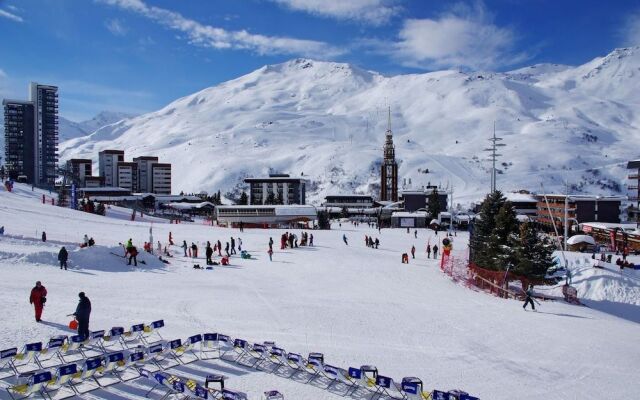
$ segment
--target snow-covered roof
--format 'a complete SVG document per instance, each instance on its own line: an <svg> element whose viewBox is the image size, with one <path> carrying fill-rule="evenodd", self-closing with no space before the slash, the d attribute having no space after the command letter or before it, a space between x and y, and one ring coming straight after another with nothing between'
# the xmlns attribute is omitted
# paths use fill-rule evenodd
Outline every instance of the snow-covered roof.
<svg viewBox="0 0 640 400"><path fill-rule="evenodd" d="M394 212L390 215L393 217L404 218L426 218L427 214L426 212L408 212L400 211L398 212Z"/></svg>
<svg viewBox="0 0 640 400"><path fill-rule="evenodd" d="M209 202L193 203L177 202L173 202L175 203L170 203L166 204L166 206L174 209L180 210L184 210L201 209L207 207L215 207L214 203Z"/></svg>
<svg viewBox="0 0 640 400"><path fill-rule="evenodd" d="M87 187L83 188L78 188L77 191L100 192L125 192L129 194L130 190L118 187Z"/></svg>
<svg viewBox="0 0 640 400"><path fill-rule="evenodd" d="M587 226L604 230L609 229L619 228L625 231L632 231L636 229L636 223L616 223L594 222L585 222L578 225L582 226Z"/></svg>
<svg viewBox="0 0 640 400"><path fill-rule="evenodd" d="M136 195L131 195L129 196L89 196L89 199L93 201L104 202L108 202L129 201L134 201L141 200L141 197Z"/></svg>
<svg viewBox="0 0 640 400"><path fill-rule="evenodd" d="M513 192L508 192L510 193L505 193L504 195L507 200L511 202L526 202L537 203L538 201L536 197L534 195L530 194Z"/></svg>
<svg viewBox="0 0 640 400"><path fill-rule="evenodd" d="M517 214L519 215L516 215L516 220L520 222L527 222L531 221L531 218L529 216L521 214Z"/></svg>
<svg viewBox="0 0 640 400"><path fill-rule="evenodd" d="M248 210L273 209L278 216L290 216L288 215L297 216L317 216L317 211L315 207L311 205L223 205L215 207L220 211L237 209L242 210Z"/></svg>
<svg viewBox="0 0 640 400"><path fill-rule="evenodd" d="M576 244L581 243L585 243L595 245L596 243L592 236L585 235L575 235L567 239L567 244L573 245Z"/></svg>

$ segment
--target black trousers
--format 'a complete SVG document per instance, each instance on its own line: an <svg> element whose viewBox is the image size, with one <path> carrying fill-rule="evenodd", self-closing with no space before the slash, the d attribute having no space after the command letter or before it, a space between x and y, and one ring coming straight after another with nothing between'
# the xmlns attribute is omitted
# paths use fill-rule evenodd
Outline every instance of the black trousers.
<svg viewBox="0 0 640 400"><path fill-rule="evenodd" d="M128 265L132 265L131 264L132 259L134 262L134 266L137 266L137 259L136 257L138 256L130 256L129 258Z"/></svg>
<svg viewBox="0 0 640 400"><path fill-rule="evenodd" d="M78 319L78 335L82 337L83 340L89 337L90 334L89 329L89 319Z"/></svg>
<svg viewBox="0 0 640 400"><path fill-rule="evenodd" d="M67 262L66 260L64 261L61 260L60 263L60 269L63 269L63 266L66 271L67 267Z"/></svg>
<svg viewBox="0 0 640 400"><path fill-rule="evenodd" d="M531 304L532 309L535 310L535 306L533 301L531 297L527 297L523 306L523 308L526 308L527 304Z"/></svg>

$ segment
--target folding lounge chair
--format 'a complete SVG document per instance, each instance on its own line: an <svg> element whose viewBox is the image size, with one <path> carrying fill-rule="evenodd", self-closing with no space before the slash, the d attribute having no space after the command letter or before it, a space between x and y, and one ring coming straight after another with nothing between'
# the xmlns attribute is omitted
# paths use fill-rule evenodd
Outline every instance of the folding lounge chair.
<svg viewBox="0 0 640 400"><path fill-rule="evenodd" d="M17 375L23 372L33 371L41 368L38 363L37 356L41 352L43 347L41 342L33 342L25 345L20 352L16 353L10 361L10 365ZM32 367L22 371L20 371L20 367L26 367L28 366Z"/></svg>
<svg viewBox="0 0 640 400"><path fill-rule="evenodd" d="M173 351L176 356L183 364L187 364L199 360L200 358L196 352L196 349L201 352L203 339L202 334L198 334L188 337L181 346ZM190 353L193 357L190 361L186 353Z"/></svg>
<svg viewBox="0 0 640 400"><path fill-rule="evenodd" d="M247 400L247 397L245 393L234 391L229 390L224 388L224 381L228 378L225 376L216 374L212 374L207 376L205 382L205 387L209 393L213 395L215 399L234 400Z"/></svg>
<svg viewBox="0 0 640 400"><path fill-rule="evenodd" d="M263 400L284 400L284 397L279 391L275 390L270 390L272 391L268 391L264 392Z"/></svg>
<svg viewBox="0 0 640 400"><path fill-rule="evenodd" d="M386 398L402 400L406 400L406 397L400 386L396 384L392 378L380 375L376 376L375 386L376 390L374 394L371 398L371 400L378 398Z"/></svg>
<svg viewBox="0 0 640 400"><path fill-rule="evenodd" d="M231 338L229 336L217 333L204 333L203 338L201 352L201 359L204 360L220 358L229 351L233 349ZM217 356L210 356L210 354L217 354Z"/></svg>
<svg viewBox="0 0 640 400"><path fill-rule="evenodd" d="M281 367L285 367L290 369L287 358L287 354L285 350L281 348L273 346L269 351L269 360L274 364L274 368L269 372L277 373Z"/></svg>
<svg viewBox="0 0 640 400"><path fill-rule="evenodd" d="M117 383L123 382L130 379L123 379L122 375L129 367L129 355L123 351L117 351L105 355L103 365L98 367L93 377L93 378L98 385L102 387L107 387ZM137 373L132 379L138 377Z"/></svg>
<svg viewBox="0 0 640 400"><path fill-rule="evenodd" d="M163 340L162 336L160 335L159 330L165 326L164 320L158 320L146 325L144 325L143 330L141 334L141 339L145 344L149 344L148 340L155 335L158 338L155 340Z"/></svg>
<svg viewBox="0 0 640 400"><path fill-rule="evenodd" d="M63 346L69 337L62 335L51 338L44 349L43 348L37 356L37 361L41 368L47 367L51 367L55 365L59 364L60 352Z"/></svg>
<svg viewBox="0 0 640 400"><path fill-rule="evenodd" d="M355 387L357 389L358 383L350 378L348 370L338 367L326 364L323 367L323 376L330 380L329 384L326 388L326 390L330 390L333 386L341 384L345 386L346 390L345 395L351 392Z"/></svg>
<svg viewBox="0 0 640 400"><path fill-rule="evenodd" d="M263 344L254 343L248 351L249 355L255 359L254 363L250 365L253 369L254 368L260 369L260 365L262 362L269 361L269 353L267 347Z"/></svg>
<svg viewBox="0 0 640 400"><path fill-rule="evenodd" d="M348 372L348 379L351 383L350 388L345 394L345 396L356 393L361 388L370 392L371 388L370 378L363 372L362 368L349 367Z"/></svg>
<svg viewBox="0 0 640 400"><path fill-rule="evenodd" d="M19 377L18 383L7 388L8 393L13 400L18 400L27 398L34 394L40 394L44 399L45 395L43 388L46 383L52 380L52 375L51 371L46 370L42 371L36 372L27 376Z"/></svg>
<svg viewBox="0 0 640 400"><path fill-rule="evenodd" d="M423 381L416 377L406 377L402 379L401 388L404 393L407 400L431 400L431 392L424 392Z"/></svg>
<svg viewBox="0 0 640 400"><path fill-rule="evenodd" d="M369 390L375 392L377 391L377 388L375 387L376 379L378 375L378 371L376 367L372 365L364 365L360 367L362 374L362 378L365 384L364 387Z"/></svg>
<svg viewBox="0 0 640 400"><path fill-rule="evenodd" d="M302 372L307 373L306 365L305 361L301 355L296 353L287 353L287 364L292 370L292 372L289 376L289 378L293 378L297 375Z"/></svg>
<svg viewBox="0 0 640 400"><path fill-rule="evenodd" d="M309 353L305 367L306 372L309 374L309 378L307 382L308 383L319 377L323 373L324 369L324 357L322 353Z"/></svg>
<svg viewBox="0 0 640 400"><path fill-rule="evenodd" d="M153 381L155 383L150 390L146 393L145 397L148 397L149 394L158 387L161 386L165 389L165 394L159 399L163 400L172 395L180 395L185 393L186 389L185 385L179 377L170 374L166 372L160 371L153 372L146 369L141 369L141 376L145 377Z"/></svg>
<svg viewBox="0 0 640 400"><path fill-rule="evenodd" d="M236 338L233 343L233 350L236 356L231 360L240 364L242 360L245 356L250 356L249 351L249 345L247 341L243 339Z"/></svg>
<svg viewBox="0 0 640 400"><path fill-rule="evenodd" d="M241 392L228 390L229 389L224 389L222 392L222 399L225 400L248 400L248 398L246 394Z"/></svg>
<svg viewBox="0 0 640 400"><path fill-rule="evenodd" d="M18 354L17 347L6 349L0 351L0 378L4 378L16 375L17 373L14 367L15 356Z"/></svg>
<svg viewBox="0 0 640 400"><path fill-rule="evenodd" d="M123 344L121 340L121 336L125 333L124 327L112 327L104 336L100 344L104 351L106 352L112 349L117 346L122 349L127 348Z"/></svg>
<svg viewBox="0 0 640 400"><path fill-rule="evenodd" d="M161 364L167 357L168 351L168 347L166 342L162 341L161 342L157 342L150 345L145 349L146 356L144 360L139 360L135 365L145 364L149 362L156 366L158 369L162 369L166 368ZM145 368L150 369L148 364Z"/></svg>
<svg viewBox="0 0 640 400"><path fill-rule="evenodd" d="M90 338L82 339L81 335L74 335L69 337L67 341L61 347L58 352L58 356L62 363L69 363L80 359L87 358L82 348L90 343Z"/></svg>
<svg viewBox="0 0 640 400"><path fill-rule="evenodd" d="M210 396L209 392L205 387L201 385L196 381L192 379L187 379L185 382L185 386L187 390L190 394L190 397L194 397L197 399L207 399L211 398L215 399L217 397Z"/></svg>
<svg viewBox="0 0 640 400"><path fill-rule="evenodd" d="M52 378L44 387L43 391L49 398L56 397L56 400L71 397L77 394L71 383L74 377L79 379L79 375L78 365L75 363L62 365L56 368Z"/></svg>
<svg viewBox="0 0 640 400"><path fill-rule="evenodd" d="M451 398L459 400L479 400L478 398L470 395L466 392L461 390L451 390L447 393L450 395L450 399Z"/></svg>
<svg viewBox="0 0 640 400"><path fill-rule="evenodd" d="M80 367L80 371L74 375L69 383L78 394L82 394L100 388L100 386L94 378L99 368L103 366L105 360L105 356L97 356L84 360Z"/></svg>
<svg viewBox="0 0 640 400"><path fill-rule="evenodd" d="M120 335L120 339L122 344L124 348L132 348L144 343L142 339L142 334L144 330L144 324L136 324L131 326L130 330L124 332Z"/></svg>

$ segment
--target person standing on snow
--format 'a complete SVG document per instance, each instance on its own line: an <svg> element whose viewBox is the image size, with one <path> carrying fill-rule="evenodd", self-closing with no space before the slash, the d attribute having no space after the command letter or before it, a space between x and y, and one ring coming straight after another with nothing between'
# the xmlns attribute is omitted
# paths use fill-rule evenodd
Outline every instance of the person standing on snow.
<svg viewBox="0 0 640 400"><path fill-rule="evenodd" d="M46 242L47 238L46 233L44 230L42 233L42 242Z"/></svg>
<svg viewBox="0 0 640 400"><path fill-rule="evenodd" d="M85 247L87 247L89 243L89 238L87 234L85 234L83 240L83 244L84 242Z"/></svg>
<svg viewBox="0 0 640 400"><path fill-rule="evenodd" d="M192 258L197 258L197 254L198 250L197 246L193 241L191 246L192 254Z"/></svg>
<svg viewBox="0 0 640 400"><path fill-rule="evenodd" d="M414 230L414 237L417 238L417 234L418 234L417 230L418 229Z"/></svg>
<svg viewBox="0 0 640 400"><path fill-rule="evenodd" d="M220 258L222 255L221 253L222 249L221 242L219 239L217 242L217 247Z"/></svg>
<svg viewBox="0 0 640 400"><path fill-rule="evenodd" d="M529 285L529 287L527 291L526 292L526 297L525 302L522 308L526 310L526 306L530 303L532 308L534 312L535 311L535 307L534 302L532 297L533 295L533 285Z"/></svg>
<svg viewBox="0 0 640 400"><path fill-rule="evenodd" d="M438 251L438 246L436 245L434 245L432 249L433 251L433 255L434 259L437 259Z"/></svg>
<svg viewBox="0 0 640 400"><path fill-rule="evenodd" d="M274 242L272 237L270 237L269 242L269 250L272 251L273 251L273 244Z"/></svg>
<svg viewBox="0 0 640 400"><path fill-rule="evenodd" d="M413 244L411 250L412 258L415 259L415 250L416 250L414 245Z"/></svg>
<svg viewBox="0 0 640 400"><path fill-rule="evenodd" d="M431 256L431 248L430 244L428 244L426 252L427 252L428 258L432 257Z"/></svg>
<svg viewBox="0 0 640 400"><path fill-rule="evenodd" d="M268 251L268 253L270 261L272 261L272 257L273 251L271 247L270 247Z"/></svg>
<svg viewBox="0 0 640 400"><path fill-rule="evenodd" d="M343 234L343 240L346 246L347 244L348 246L348 242L347 239L346 234Z"/></svg>
<svg viewBox="0 0 640 400"><path fill-rule="evenodd" d="M75 313L72 314L78 322L78 334L81 338L81 342L82 341L88 338L90 333L89 330L89 324L91 309L91 303L88 297L86 297L84 292L80 292L78 296L80 300L76 309Z"/></svg>
<svg viewBox="0 0 640 400"><path fill-rule="evenodd" d="M41 283L40 281L37 281L35 287L31 290L30 297L30 304L34 304L35 314L35 318L36 322L41 322L41 317L44 305L46 301L47 290Z"/></svg>
<svg viewBox="0 0 640 400"><path fill-rule="evenodd" d="M188 246L185 239L184 241L183 239L183 243L182 247L184 251L184 257L187 257L187 252Z"/></svg>
<svg viewBox="0 0 640 400"><path fill-rule="evenodd" d="M230 254L237 254L235 248L235 240L232 236L230 239L231 246L231 250Z"/></svg>
<svg viewBox="0 0 640 400"><path fill-rule="evenodd" d="M313 247L313 238L314 240L313 234L310 234L309 239L309 246Z"/></svg>
<svg viewBox="0 0 640 400"><path fill-rule="evenodd" d="M230 257L229 248L229 242L226 242L225 250L227 258L228 257Z"/></svg>
<svg viewBox="0 0 640 400"><path fill-rule="evenodd" d="M209 241L207 241L207 245L205 250L206 260L206 264L208 265L212 265L213 263L212 258L213 254L213 250Z"/></svg>
<svg viewBox="0 0 640 400"><path fill-rule="evenodd" d="M67 271L67 265L68 253L65 247L63 246L60 250L58 255L58 259L60 263L60 269L62 270L64 266L65 271L66 269Z"/></svg>
<svg viewBox="0 0 640 400"><path fill-rule="evenodd" d="M134 262L134 266L137 266L137 258L138 252L136 247L134 246L130 246L132 247L127 248L127 254L129 255L128 264L128 265L132 265L131 264L132 259Z"/></svg>
<svg viewBox="0 0 640 400"><path fill-rule="evenodd" d="M238 239L238 251L242 252L242 241L240 237Z"/></svg>

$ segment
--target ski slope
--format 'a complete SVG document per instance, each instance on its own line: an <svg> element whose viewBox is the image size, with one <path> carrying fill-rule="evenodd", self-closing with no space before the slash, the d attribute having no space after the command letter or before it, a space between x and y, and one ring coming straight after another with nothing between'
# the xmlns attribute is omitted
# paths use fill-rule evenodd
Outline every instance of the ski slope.
<svg viewBox="0 0 640 400"><path fill-rule="evenodd" d="M103 329L165 319L164 338L184 338L195 333L220 332L258 342L273 340L286 350L299 353L323 352L326 362L343 367L375 364L381 373L399 380L405 376L419 376L427 389L462 389L483 399L534 399L633 398L640 388L636 373L640 352L636 339L640 333L637 304L619 304L602 299L591 300L590 307L571 306L560 302L544 302L537 313L523 311L520 302L495 298L457 285L440 272L437 261L426 258L425 245L437 241L432 231L419 230L417 239L403 230L376 230L344 223L330 231L313 231L315 246L281 251L277 245L283 230L239 230L213 227L200 223L173 225L103 217L41 204L38 192L17 183L16 193L0 192L0 225L5 225L5 236L0 237L0 314L0 349L9 347L67 332L68 314L75 310L78 291L85 291L93 306L90 329ZM117 244L131 238L140 249L152 226L154 242L166 243L171 231L176 244L197 242L202 254L206 240L227 242L230 236L242 237L243 247L255 256L248 261L232 256L231 265L210 271L194 270L192 260L184 258L179 247L170 248L175 256L167 266L144 254L147 264L136 268L125 266ZM202 380L207 373L218 372L230 376L226 386L247 392L255 400L266 390L277 389L288 399L332 399L341 397L309 385L219 361L206 368L200 366L184 367L182 371ZM49 292L42 323L36 324L27 297L36 280L41 280ZM109 390L94 392L86 398L142 398L138 381ZM55 257L62 244L69 250L69 271L60 271ZM464 256L467 238L462 232L454 238L454 256ZM76 247L85 233L95 238L97 246L85 250ZM364 246L364 234L380 238L381 246L377 251ZM399 263L401 253L408 252L413 244L419 250L408 265ZM269 262L266 251L269 236L276 242L273 262ZM604 303L620 310L611 312L595 306ZM43 229L47 232L48 242L38 240ZM348 247L341 241L344 233L349 239Z"/></svg>

